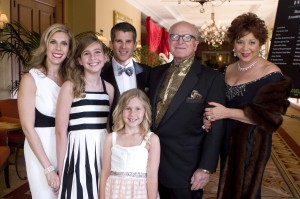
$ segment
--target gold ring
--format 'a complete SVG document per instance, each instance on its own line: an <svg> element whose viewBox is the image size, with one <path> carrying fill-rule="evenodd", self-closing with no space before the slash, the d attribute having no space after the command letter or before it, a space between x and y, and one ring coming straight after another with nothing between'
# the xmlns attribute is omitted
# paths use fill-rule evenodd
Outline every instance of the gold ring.
<svg viewBox="0 0 300 199"><path fill-rule="evenodd" d="M207 116L207 118L210 122L211 119L211 116L209 116L211 115Z"/></svg>

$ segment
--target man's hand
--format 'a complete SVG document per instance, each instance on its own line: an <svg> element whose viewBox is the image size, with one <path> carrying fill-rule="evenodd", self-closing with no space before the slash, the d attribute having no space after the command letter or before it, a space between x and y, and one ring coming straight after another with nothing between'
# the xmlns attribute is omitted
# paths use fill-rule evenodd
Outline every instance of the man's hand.
<svg viewBox="0 0 300 199"><path fill-rule="evenodd" d="M191 179L191 185L192 183L191 190L196 190L203 189L205 185L209 182L210 176L210 174L206 173L200 169L197 169L194 173Z"/></svg>

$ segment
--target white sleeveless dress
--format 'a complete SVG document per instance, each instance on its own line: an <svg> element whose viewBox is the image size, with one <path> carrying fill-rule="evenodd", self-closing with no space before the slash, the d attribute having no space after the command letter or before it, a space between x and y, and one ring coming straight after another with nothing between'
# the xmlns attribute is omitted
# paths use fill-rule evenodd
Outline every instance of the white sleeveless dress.
<svg viewBox="0 0 300 199"><path fill-rule="evenodd" d="M149 132L146 137L146 141L145 138L140 145L136 146L128 147L124 147L116 144L117 133L113 131L112 136L112 141L111 168L111 173L106 182L105 197L107 199L147 199L147 186L146 177L148 158L148 151L145 147L147 142L150 138L152 132Z"/></svg>
<svg viewBox="0 0 300 199"><path fill-rule="evenodd" d="M41 141L46 154L48 157L52 165L57 169L56 150L55 123L56 103L60 88L54 81L47 77L41 72L37 69L32 68L29 72L32 76L34 78L37 89L36 92L35 129ZM44 173L44 169L37 158L34 154L29 145L27 139L25 139L24 148L24 152L26 167L27 175L31 192L32 198L35 199L56 199L57 197L52 191L51 187L48 186L47 179Z"/></svg>
<svg viewBox="0 0 300 199"><path fill-rule="evenodd" d="M98 199L99 184L101 169L101 162L102 152L105 136L109 111L109 97L106 90L104 82L103 81L104 88L104 92L86 92L86 98L74 99L72 103L70 117L68 133L68 146L64 163L61 186L59 193L59 198L63 199L67 198L74 199Z"/></svg>

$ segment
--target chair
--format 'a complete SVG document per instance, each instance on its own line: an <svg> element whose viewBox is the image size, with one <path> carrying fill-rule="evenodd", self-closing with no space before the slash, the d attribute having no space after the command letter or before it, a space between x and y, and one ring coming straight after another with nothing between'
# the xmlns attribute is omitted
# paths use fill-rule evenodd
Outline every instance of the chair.
<svg viewBox="0 0 300 199"><path fill-rule="evenodd" d="M4 169L4 174L6 186L8 188L10 188L9 175L9 163L10 149L7 145L6 147L7 141L7 136L5 131L0 129L0 171L1 173Z"/></svg>
<svg viewBox="0 0 300 199"><path fill-rule="evenodd" d="M7 99L3 100L0 100L0 122L19 123L20 123L18 111L17 100L15 99ZM7 131L7 143L10 148L11 148L11 152L15 152L15 159L14 163L18 177L23 180L27 179L25 178L27 177L21 177L19 173L18 166L18 160L19 152L20 148L22 148L24 144L25 137L21 129L19 130L20 129L17 130Z"/></svg>

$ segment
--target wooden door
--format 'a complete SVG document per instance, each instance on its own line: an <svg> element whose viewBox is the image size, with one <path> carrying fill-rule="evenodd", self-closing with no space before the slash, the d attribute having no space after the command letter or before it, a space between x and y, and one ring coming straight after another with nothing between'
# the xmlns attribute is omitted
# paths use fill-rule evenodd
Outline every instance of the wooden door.
<svg viewBox="0 0 300 199"><path fill-rule="evenodd" d="M57 10L57 3L62 4L62 0L11 0L11 22L18 21L29 30L37 32L41 34L44 30L52 24L57 22L55 18L57 12L61 12L58 16L62 16L62 11ZM20 76L23 70L21 65L14 59L12 57L12 78L13 82L20 79ZM63 6L58 6L61 8ZM57 21L60 22L62 21Z"/></svg>

